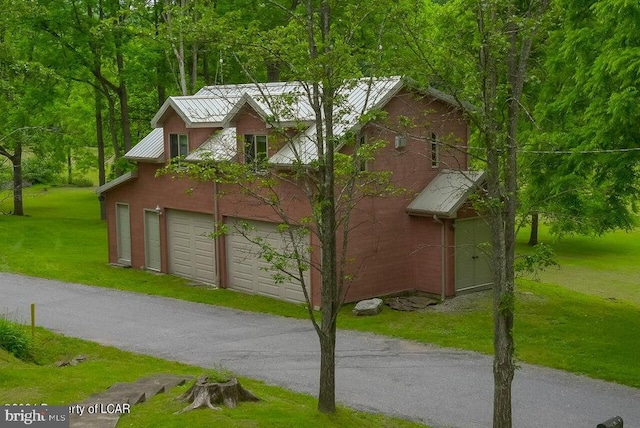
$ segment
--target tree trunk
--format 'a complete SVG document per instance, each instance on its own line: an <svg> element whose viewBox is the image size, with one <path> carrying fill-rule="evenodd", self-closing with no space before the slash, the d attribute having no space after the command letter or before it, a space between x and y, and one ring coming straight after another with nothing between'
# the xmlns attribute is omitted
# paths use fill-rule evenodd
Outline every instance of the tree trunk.
<svg viewBox="0 0 640 428"><path fill-rule="evenodd" d="M123 56L121 52L117 52L117 58L118 70L120 81L118 93L120 104L120 117L123 139L124 153L128 152L132 146L128 100L128 93L124 75L124 71Z"/></svg>
<svg viewBox="0 0 640 428"><path fill-rule="evenodd" d="M230 408L236 407L238 402L249 401L254 402L261 401L255 395L242 387L236 378L233 378L223 382L218 382L210 381L209 377L205 376L200 376L190 388L183 394L176 399L186 401L192 403L177 413L181 413L200 408L207 408L219 410L216 404L223 404Z"/></svg>
<svg viewBox="0 0 640 428"><path fill-rule="evenodd" d="M280 79L280 69L281 64L277 60L273 59L267 59L265 61L267 73L267 82L278 82Z"/></svg>
<svg viewBox="0 0 640 428"><path fill-rule="evenodd" d="M72 162L72 153L71 148L68 148L67 157L67 184L71 184L73 183Z"/></svg>
<svg viewBox="0 0 640 428"><path fill-rule="evenodd" d="M191 47L192 51L191 68L190 84L191 88L191 93L195 93L197 90L198 61L199 49L198 44L195 42L193 42Z"/></svg>
<svg viewBox="0 0 640 428"><path fill-rule="evenodd" d="M318 401L318 410L322 413L335 413L336 409L335 400L335 352L336 330L335 322L320 337L320 349L321 353L320 360L320 383Z"/></svg>
<svg viewBox="0 0 640 428"><path fill-rule="evenodd" d="M109 111L109 128L111 136L111 140L114 151L114 171L117 176L121 175L123 171L121 169L118 162L121 157L121 149L118 140L118 130L116 124L115 100L111 96L107 96Z"/></svg>
<svg viewBox="0 0 640 428"><path fill-rule="evenodd" d="M15 147L14 155L10 158L13 168L13 203L14 207L13 211L13 215L20 216L24 216L23 201L23 185L22 162L22 142L18 140Z"/></svg>
<svg viewBox="0 0 640 428"><path fill-rule="evenodd" d="M528 243L529 246L534 246L538 244L538 233L539 219L539 215L538 213L535 213L531 214L531 226L530 237Z"/></svg>
<svg viewBox="0 0 640 428"><path fill-rule="evenodd" d="M104 185L106 182L105 150L103 129L102 106L102 94L99 89L97 80L94 89L94 93L95 113L94 111L96 126L96 140L98 157L98 161L99 185ZM100 216L101 220L106 220L107 216L106 203L104 197L99 197L100 205Z"/></svg>

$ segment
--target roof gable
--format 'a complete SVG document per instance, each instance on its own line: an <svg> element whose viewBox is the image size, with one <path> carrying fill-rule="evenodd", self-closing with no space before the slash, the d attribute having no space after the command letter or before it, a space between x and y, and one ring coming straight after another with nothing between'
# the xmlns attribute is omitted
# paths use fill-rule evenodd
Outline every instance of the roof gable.
<svg viewBox="0 0 640 428"><path fill-rule="evenodd" d="M151 121L151 127L161 127L171 111L179 115L184 122L187 128L208 127L222 127L222 122L229 111L239 98L235 96L217 97L182 96L168 98Z"/></svg>

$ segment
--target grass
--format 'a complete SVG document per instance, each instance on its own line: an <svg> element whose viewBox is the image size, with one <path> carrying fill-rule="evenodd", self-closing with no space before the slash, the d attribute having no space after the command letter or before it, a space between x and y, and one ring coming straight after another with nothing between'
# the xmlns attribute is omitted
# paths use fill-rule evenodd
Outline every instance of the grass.
<svg viewBox="0 0 640 428"><path fill-rule="evenodd" d="M636 230L629 232L621 231L610 233L598 238L578 236L558 240L549 235L548 229L543 227L540 231L540 240L553 246L558 257L559 267L549 269L541 273L539 279L544 283L559 285L571 290L601 297L609 300L613 299L627 301L640 306L640 270L637 266L640 262L640 231ZM528 236L529 230L523 230L522 239L518 248L522 252L527 251L525 236Z"/></svg>
<svg viewBox="0 0 640 428"><path fill-rule="evenodd" d="M553 243L562 267L542 273L540 281L519 281L515 333L518 358L522 361L571 371L640 388L640 280L637 267L640 261L640 230L629 233L619 232L599 238L574 237ZM114 268L107 265L106 226L99 219L97 197L87 189L61 189L40 193L25 200L26 212L32 217L20 218L7 216L0 218L0 270L178 298L193 301L304 319L307 312L300 306L260 297L190 285L186 280L168 275L157 275L142 271ZM485 293L478 296L468 309L449 312L433 310L409 313L386 310L377 317L356 317L351 314L352 304L344 307L338 321L339 327L372 332L450 347L492 353L492 325L490 296ZM524 232L518 250L527 251ZM540 238L549 242L553 241L543 229Z"/></svg>
<svg viewBox="0 0 640 428"><path fill-rule="evenodd" d="M66 405L83 400L92 394L101 392L117 382L129 382L158 373L185 374L195 377L204 373L202 368L135 354L81 340L53 334L43 329L38 329L35 342L34 362L25 362L0 349L0 403L23 403L57 405ZM174 399L187 389L190 384L175 388L144 403L132 406L131 413L122 417L117 427L175 427L198 426L251 427L291 427L303 422L305 426L324 427L412 427L421 425L380 415L358 412L342 407L333 415L322 415L316 409L316 402L313 397L292 392L249 379L241 378L240 382L263 401L256 403L240 403L237 408L214 411L207 409L193 411L178 415L173 414L187 405ZM54 362L69 359L82 354L87 356L87 360L75 366L57 367Z"/></svg>

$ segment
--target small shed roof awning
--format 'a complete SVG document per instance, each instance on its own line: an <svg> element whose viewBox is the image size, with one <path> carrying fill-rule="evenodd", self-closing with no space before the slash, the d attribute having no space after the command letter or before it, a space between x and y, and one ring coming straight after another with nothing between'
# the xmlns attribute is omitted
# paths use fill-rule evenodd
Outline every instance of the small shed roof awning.
<svg viewBox="0 0 640 428"><path fill-rule="evenodd" d="M96 188L95 193L100 195L111 189L123 184L137 177L138 174L136 170L134 170L120 176L113 180L108 182L103 185Z"/></svg>
<svg viewBox="0 0 640 428"><path fill-rule="evenodd" d="M442 170L427 186L409 205L406 210L409 214L416 215L435 215L445 218L455 218L458 210L466 201L470 194L480 186L484 180L485 174L483 171L470 171Z"/></svg>

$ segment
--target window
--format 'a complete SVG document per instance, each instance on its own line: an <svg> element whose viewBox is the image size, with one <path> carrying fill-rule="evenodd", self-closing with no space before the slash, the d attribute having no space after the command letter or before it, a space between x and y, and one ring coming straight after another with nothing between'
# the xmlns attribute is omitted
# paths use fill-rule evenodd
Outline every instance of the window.
<svg viewBox="0 0 640 428"><path fill-rule="evenodd" d="M364 172L368 170L368 163L366 159L361 158L357 160L360 162L358 164L359 172ZM367 135L363 133L359 135L359 143L358 147L360 147L365 146L368 142Z"/></svg>
<svg viewBox="0 0 640 428"><path fill-rule="evenodd" d="M245 145L244 146L244 155L245 163L248 164L252 163L256 165L262 164L267 158L267 135L245 135L244 138Z"/></svg>
<svg viewBox="0 0 640 428"><path fill-rule="evenodd" d="M188 155L188 134L169 134L170 158L181 157Z"/></svg>
<svg viewBox="0 0 640 428"><path fill-rule="evenodd" d="M439 165L439 152L440 144L438 140L436 133L432 133L431 136L431 164L432 168L437 168Z"/></svg>

